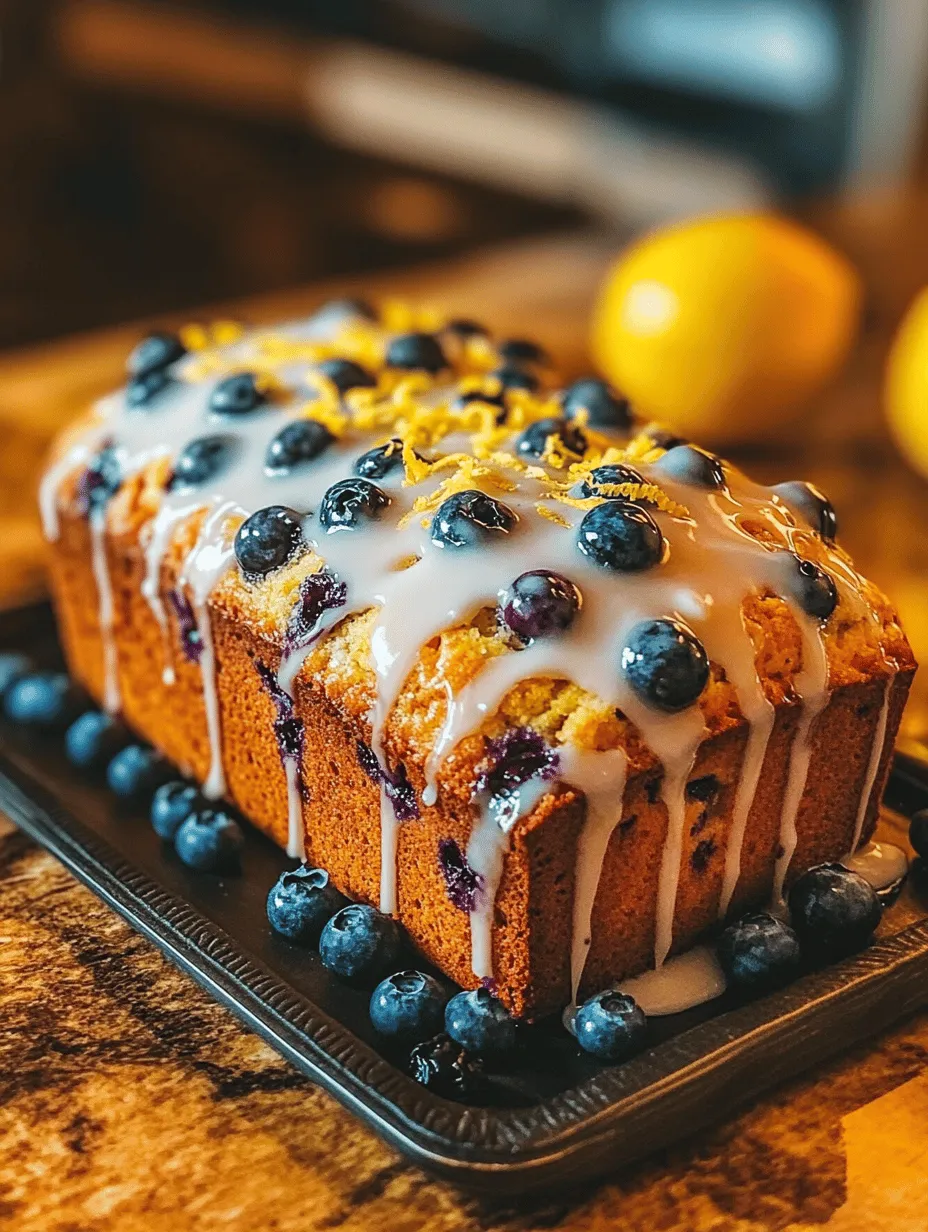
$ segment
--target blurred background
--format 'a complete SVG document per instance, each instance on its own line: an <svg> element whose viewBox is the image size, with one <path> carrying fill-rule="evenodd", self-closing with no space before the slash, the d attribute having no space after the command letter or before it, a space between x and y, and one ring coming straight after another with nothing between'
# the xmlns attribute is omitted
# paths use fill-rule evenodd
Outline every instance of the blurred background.
<svg viewBox="0 0 928 1232"><path fill-rule="evenodd" d="M928 6L918 0L321 0L0 0L0 345L8 346L164 310L354 271L402 265L513 237L592 223L625 237L632 229L670 216L834 193L917 174L924 164L924 106L928 61Z"/></svg>
<svg viewBox="0 0 928 1232"><path fill-rule="evenodd" d="M790 239L788 257L817 287L799 316L795 288L773 306L766 329L775 337L779 322L823 319L844 295L841 336L808 393L800 426L771 433L777 406L761 411L762 362L747 363L728 451L767 479L814 478L839 506L847 545L900 603L917 649L928 660L928 549L916 533L928 507L928 319L911 344L897 399L895 445L886 425L885 360L905 310L928 279L928 205L921 185L928 174L928 0L211 0L0 0L0 508L26 589L41 589L40 547L22 477L35 474L53 430L117 375L138 325L72 343L69 336L140 320L180 321L199 306L233 300L255 319L301 309L342 284L425 296L521 332L539 332L568 372L589 368L589 320L608 265L642 234L676 220L743 211L782 211L850 260L847 272L821 274L819 256ZM753 298L767 250L753 245L753 272L723 243L694 274L686 244L667 258L681 272L680 301L721 294L712 274ZM608 330L593 358L612 378ZM928 732L928 704L914 707L911 732ZM711 347L711 321L689 341ZM718 333L727 330L725 314L707 310Z"/></svg>

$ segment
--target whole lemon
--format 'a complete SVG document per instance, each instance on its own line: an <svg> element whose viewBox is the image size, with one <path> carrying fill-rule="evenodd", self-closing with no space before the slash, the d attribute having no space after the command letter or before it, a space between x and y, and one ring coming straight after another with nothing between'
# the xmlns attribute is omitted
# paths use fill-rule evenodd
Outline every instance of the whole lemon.
<svg viewBox="0 0 928 1232"><path fill-rule="evenodd" d="M644 235L614 264L605 281L594 314L591 345L594 361L643 416L664 422L688 437L720 443L765 439L801 410L803 402L841 366L854 340L862 299L860 281L849 262L810 231L772 214L710 217Z"/></svg>
<svg viewBox="0 0 928 1232"><path fill-rule="evenodd" d="M928 476L928 289L924 289L916 298L908 310L895 337L888 360L885 397L886 411L891 431L899 448L916 469Z"/></svg>

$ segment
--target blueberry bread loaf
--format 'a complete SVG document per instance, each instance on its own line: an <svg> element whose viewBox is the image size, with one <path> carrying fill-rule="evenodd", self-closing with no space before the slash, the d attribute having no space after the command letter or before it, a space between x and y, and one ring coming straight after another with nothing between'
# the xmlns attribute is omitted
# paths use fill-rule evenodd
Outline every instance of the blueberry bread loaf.
<svg viewBox="0 0 928 1232"><path fill-rule="evenodd" d="M225 797L290 853L326 868L341 891L395 914L427 956L465 987L490 980L514 1014L537 1015L667 960L732 912L766 901L808 865L851 852L869 837L915 661L890 605L837 547L834 509L816 489L800 482L762 488L716 457L638 420L623 398L595 379L557 390L544 353L526 340L495 342L477 324L340 301L297 323L247 332L229 323L148 337L128 359L129 380L61 440L40 492L58 616L72 674L215 797Z"/></svg>

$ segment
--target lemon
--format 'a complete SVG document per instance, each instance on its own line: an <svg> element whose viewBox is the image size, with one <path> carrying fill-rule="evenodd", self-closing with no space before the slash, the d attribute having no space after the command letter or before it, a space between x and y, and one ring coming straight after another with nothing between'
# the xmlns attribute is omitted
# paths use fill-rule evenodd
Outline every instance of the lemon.
<svg viewBox="0 0 928 1232"><path fill-rule="evenodd" d="M861 306L861 283L849 262L809 230L770 214L713 217L659 230L637 241L610 269L594 313L591 344L594 361L644 417L660 420L684 435L707 442L724 443L765 439L798 414L809 397L840 368L854 340Z"/></svg>
<svg viewBox="0 0 928 1232"><path fill-rule="evenodd" d="M887 418L897 445L913 466L928 477L928 287L916 297L906 314L893 341L888 363L885 396Z"/></svg>

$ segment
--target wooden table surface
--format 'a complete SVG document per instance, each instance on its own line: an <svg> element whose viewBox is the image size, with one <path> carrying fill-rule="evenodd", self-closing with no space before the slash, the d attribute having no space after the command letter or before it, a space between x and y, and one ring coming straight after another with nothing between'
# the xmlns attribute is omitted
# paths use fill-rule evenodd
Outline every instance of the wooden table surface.
<svg viewBox="0 0 928 1232"><path fill-rule="evenodd" d="M27 1232L200 1230L446 1229L451 1232L555 1228L581 1232L610 1228L649 1232L751 1232L826 1228L840 1232L924 1232L928 1219L928 1012L804 1079L793 1082L717 1129L600 1184L550 1201L507 1207L471 1199L407 1164L243 1028L24 836L7 829L0 836L0 1226ZM928 203L916 197L822 210L813 219L858 261L870 289L866 332L844 378L810 412L801 441L784 441L743 462L767 478L815 477L834 498L844 523L843 538L863 566L894 595L921 658L928 659L928 484L905 471L892 454L879 421L878 382L886 342L907 300L928 278ZM115 380L138 326L0 357L0 603L11 604L42 592L42 553L30 495L47 440L54 429ZM537 335L572 372L584 368L584 320L610 250L598 237L576 236L534 242L448 267L381 278L367 293L412 295L506 330ZM254 321L306 310L331 290L316 287L239 306ZM921 690L910 713L909 736L928 734L928 690Z"/></svg>

